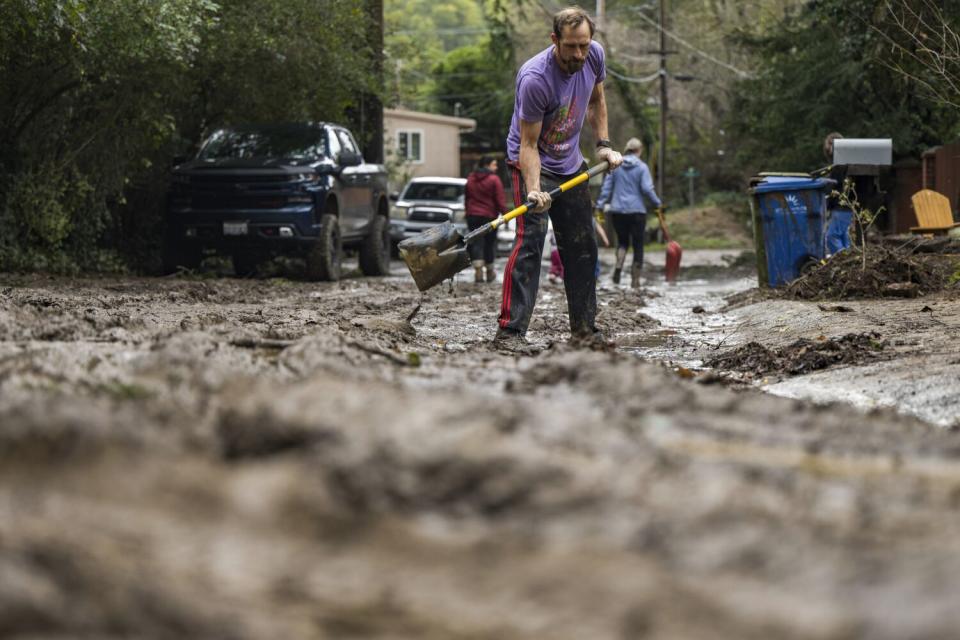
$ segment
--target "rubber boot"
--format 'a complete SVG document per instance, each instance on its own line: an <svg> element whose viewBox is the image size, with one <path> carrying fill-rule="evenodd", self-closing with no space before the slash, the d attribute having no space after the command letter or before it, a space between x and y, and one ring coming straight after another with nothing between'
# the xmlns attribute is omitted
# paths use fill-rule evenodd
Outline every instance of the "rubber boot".
<svg viewBox="0 0 960 640"><path fill-rule="evenodd" d="M642 265L638 264L633 264L631 270L631 288L635 288L639 287L642 278L641 277Z"/></svg>
<svg viewBox="0 0 960 640"><path fill-rule="evenodd" d="M496 273L494 263L487 263L485 267L486 271L486 282L491 283L496 281Z"/></svg>
<svg viewBox="0 0 960 640"><path fill-rule="evenodd" d="M621 280L622 268L616 267L613 273L612 280L613 284L618 285L620 284Z"/></svg>
<svg viewBox="0 0 960 640"><path fill-rule="evenodd" d="M472 263L475 270L475 283L484 283L484 262L481 260L474 260Z"/></svg>

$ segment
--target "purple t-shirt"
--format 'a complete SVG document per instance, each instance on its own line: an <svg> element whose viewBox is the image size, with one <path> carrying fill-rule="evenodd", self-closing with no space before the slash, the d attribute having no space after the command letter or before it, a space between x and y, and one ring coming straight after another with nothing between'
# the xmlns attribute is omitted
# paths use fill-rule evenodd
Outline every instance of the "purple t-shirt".
<svg viewBox="0 0 960 640"><path fill-rule="evenodd" d="M591 41L587 59L581 70L571 75L561 70L554 57L554 46L549 47L526 62L517 73L515 105L507 142L507 158L514 161L519 159L520 139L520 119L529 122L543 121L538 145L542 168L557 174L568 175L577 171L584 161L579 146L579 140L589 101L596 84L603 81L606 75L604 49L595 41Z"/></svg>

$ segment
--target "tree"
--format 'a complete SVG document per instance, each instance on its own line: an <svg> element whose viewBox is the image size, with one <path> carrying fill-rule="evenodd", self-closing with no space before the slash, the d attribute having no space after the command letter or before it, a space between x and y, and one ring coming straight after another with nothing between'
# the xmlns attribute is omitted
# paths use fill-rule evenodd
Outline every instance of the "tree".
<svg viewBox="0 0 960 640"><path fill-rule="evenodd" d="M363 96L380 93L379 43L370 43L364 3L314 0L6 0L0 11L0 268L86 269L118 266L119 249L129 264L143 268L156 246L170 157L196 146L212 127L238 122L294 120L343 120Z"/></svg>
<svg viewBox="0 0 960 640"><path fill-rule="evenodd" d="M820 0L804 5L765 36L741 36L740 42L755 55L760 65L753 77L739 81L735 86L728 127L740 141L738 162L747 170L810 170L825 163L820 151L823 136L834 129L849 137L893 137L897 155L914 155L949 136L958 124L957 112L933 104L915 95L909 77L890 75L890 36L895 30L884 0Z"/></svg>
<svg viewBox="0 0 960 640"><path fill-rule="evenodd" d="M458 47L474 45L484 38L488 31L484 18L483 3L472 0L386 0L385 11L387 60L385 70L388 80L390 103L408 108L428 110L438 108L431 95L433 79L432 71L448 52Z"/></svg>
<svg viewBox="0 0 960 640"><path fill-rule="evenodd" d="M174 126L169 116L171 90L198 53L203 31L211 23L216 5L206 0L102 0L94 4L75 0L20 0L4 3L0 12L0 84L3 88L0 111L0 266L62 268L72 265L97 266L106 256L98 242L110 224L109 204L120 202L131 175L172 131Z"/></svg>
<svg viewBox="0 0 960 640"><path fill-rule="evenodd" d="M891 49L891 57L884 62L892 69L919 87L925 96L937 102L956 108L960 107L960 28L954 25L960 24L960 7L955 3L945 3L941 6L931 0L918 0L914 2L906 2L902 0L890 0L884 3L888 18L894 27L889 31L878 30L879 34Z"/></svg>

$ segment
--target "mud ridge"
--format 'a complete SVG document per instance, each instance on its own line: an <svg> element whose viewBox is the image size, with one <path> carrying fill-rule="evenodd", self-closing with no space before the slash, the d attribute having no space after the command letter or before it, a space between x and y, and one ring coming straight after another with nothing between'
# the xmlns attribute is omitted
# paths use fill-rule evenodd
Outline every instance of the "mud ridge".
<svg viewBox="0 0 960 640"><path fill-rule="evenodd" d="M760 377L772 374L800 375L834 366L858 364L880 358L888 343L877 332L848 334L838 338L827 338L822 336L819 340L800 339L783 348L768 348L755 340L705 362L705 366L713 369L738 372Z"/></svg>

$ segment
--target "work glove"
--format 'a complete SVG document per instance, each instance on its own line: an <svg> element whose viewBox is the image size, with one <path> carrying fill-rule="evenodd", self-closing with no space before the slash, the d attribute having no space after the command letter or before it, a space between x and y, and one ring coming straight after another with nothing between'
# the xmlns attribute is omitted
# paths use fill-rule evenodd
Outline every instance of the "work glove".
<svg viewBox="0 0 960 640"><path fill-rule="evenodd" d="M605 219L604 210L598 208L594 210L594 217L599 224L602 225L605 223Z"/></svg>
<svg viewBox="0 0 960 640"><path fill-rule="evenodd" d="M615 169L621 165L623 160L621 154L613 149L608 147L599 147L596 152L596 157L598 161L605 161L609 163L609 170Z"/></svg>

